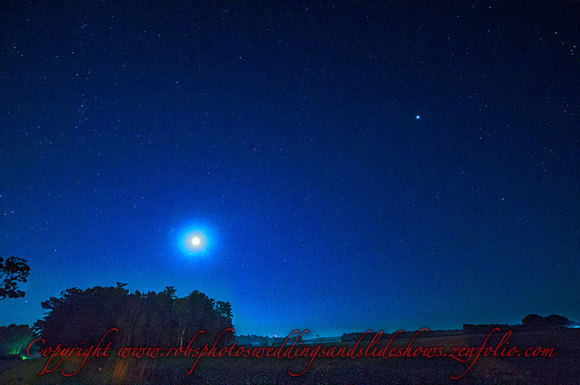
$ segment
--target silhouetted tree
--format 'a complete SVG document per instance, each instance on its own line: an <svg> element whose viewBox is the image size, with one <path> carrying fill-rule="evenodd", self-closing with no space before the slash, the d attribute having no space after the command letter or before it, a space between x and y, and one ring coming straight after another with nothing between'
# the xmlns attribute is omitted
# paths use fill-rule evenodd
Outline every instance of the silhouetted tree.
<svg viewBox="0 0 580 385"><path fill-rule="evenodd" d="M172 286L166 286L163 292L162 293L171 297L172 298L176 298L176 289Z"/></svg>
<svg viewBox="0 0 580 385"><path fill-rule="evenodd" d="M17 283L20 282L25 283L29 274L30 268L24 259L14 257L10 257L5 260L0 257L0 300L7 298L17 298L25 296L25 292L17 288Z"/></svg>
<svg viewBox="0 0 580 385"><path fill-rule="evenodd" d="M543 327L547 326L547 321L545 317L540 316L536 314L530 314L522 319L522 324L527 327Z"/></svg>
<svg viewBox="0 0 580 385"><path fill-rule="evenodd" d="M570 325L570 321L568 318L558 315L553 314L545 318L547 322L550 326L557 327L567 327Z"/></svg>
<svg viewBox="0 0 580 385"><path fill-rule="evenodd" d="M25 351L29 343L33 340L34 336L31 329L28 325L20 325L12 324L9 326L0 326L0 356L7 356L25 354Z"/></svg>
<svg viewBox="0 0 580 385"><path fill-rule="evenodd" d="M523 326L529 329L556 329L564 327L570 327L571 322L568 318L558 315L553 314L547 317L540 316L536 314L531 314L522 319Z"/></svg>
<svg viewBox="0 0 580 385"><path fill-rule="evenodd" d="M186 343L200 330L206 331L196 342L213 342L226 328L231 327L231 306L228 302L216 301L196 290L184 298L176 298L174 287L168 286L162 293L150 292L143 294L137 291L131 295L125 288L126 284L117 283L116 287L95 287L84 290L72 288L62 292L60 298L52 297L42 303L42 307L47 310L45 317L34 325L47 345L79 346L84 342L89 345L97 343L107 331L114 327L120 330L116 340L118 347L135 346L140 347L181 346ZM233 335L219 340L225 343L231 340Z"/></svg>
<svg viewBox="0 0 580 385"><path fill-rule="evenodd" d="M233 315L232 312L232 308L230 303L229 302L217 301L216 304L216 309L219 314L230 319L231 319Z"/></svg>
<svg viewBox="0 0 580 385"><path fill-rule="evenodd" d="M63 344L68 346L79 345L83 343L92 344L97 343L110 328L117 326L119 319L125 316L124 310L126 306L128 291L121 287L102 287L98 286L84 290L72 288L62 292L60 298L51 297L48 301L42 301L41 306L48 311L43 320L37 321L34 326L36 330L41 331L42 338L45 339L47 345Z"/></svg>

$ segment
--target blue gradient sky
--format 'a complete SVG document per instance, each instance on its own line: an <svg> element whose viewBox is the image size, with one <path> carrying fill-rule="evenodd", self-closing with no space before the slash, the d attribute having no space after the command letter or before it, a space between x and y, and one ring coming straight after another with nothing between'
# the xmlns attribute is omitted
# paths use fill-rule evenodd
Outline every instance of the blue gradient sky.
<svg viewBox="0 0 580 385"><path fill-rule="evenodd" d="M453 6L404 2L379 6L350 2L315 2L241 6L238 2L162 5L80 1L74 5L7 3L0 4L0 121L1 137L0 256L26 258L31 268L25 298L0 302L0 324L33 323L44 314L39 303L71 287L107 286L126 281L130 290L157 291L173 285L181 297L196 289L215 299L232 302L236 333L284 335L295 329L309 328L313 335L338 335L349 331L461 328L464 323L519 323L526 314L558 314L580 321L579 202L578 46L579 2L498 5L487 1ZM203 251L184 254L181 243L189 231L199 231L208 241Z"/></svg>

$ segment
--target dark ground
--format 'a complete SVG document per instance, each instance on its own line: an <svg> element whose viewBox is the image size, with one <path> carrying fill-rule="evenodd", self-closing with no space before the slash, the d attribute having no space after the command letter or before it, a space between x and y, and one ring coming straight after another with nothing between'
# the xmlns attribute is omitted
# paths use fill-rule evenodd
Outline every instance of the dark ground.
<svg viewBox="0 0 580 385"><path fill-rule="evenodd" d="M480 347L487 335L461 335L441 337L419 337L413 341L411 347L444 347L447 356L436 358L412 357L382 359L378 358L327 358L317 357L304 376L291 377L287 371L301 372L307 367L309 359L243 358L201 358L191 375L185 376L196 359L190 358L159 357L155 359L102 359L90 358L77 376L66 377L58 372L37 376L47 362L46 358L0 362L0 375L3 384L221 384L580 384L580 372L577 367L580 360L580 329L570 329L557 332L527 333L512 334L504 347L506 352L513 347L521 348L522 356L502 357L480 357L469 371L460 379L452 380L449 376L459 376L469 368L470 363L457 362L449 356L453 347ZM553 348L554 357L523 357L523 352L530 347ZM504 332L491 337L485 346L496 346ZM70 373L78 368L79 363L69 362L62 365ZM406 346L411 338L401 338L390 346ZM365 347L369 344L363 342L360 346Z"/></svg>

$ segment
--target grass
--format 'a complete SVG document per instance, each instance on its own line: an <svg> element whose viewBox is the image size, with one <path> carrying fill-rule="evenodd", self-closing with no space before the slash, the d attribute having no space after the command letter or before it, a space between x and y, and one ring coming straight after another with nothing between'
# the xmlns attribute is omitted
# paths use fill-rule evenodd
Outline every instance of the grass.
<svg viewBox="0 0 580 385"><path fill-rule="evenodd" d="M76 384L239 384L456 384L580 384L580 372L577 367L580 362L580 331L571 329L558 332L514 334L509 338L508 348L515 346L526 348L539 346L555 348L556 357L480 357L466 375L457 380L451 380L448 375L459 375L469 367L469 363L458 362L448 356L436 358L410 357L388 358L333 358L317 357L307 372L298 378L288 375L288 368L300 373L309 364L310 358L285 359L241 357L201 358L191 375L186 376L194 362L194 358L159 357L155 359L89 358L79 374L72 377L65 377L58 371L38 376L46 364L47 358L30 359L11 363L0 367L0 382L7 385ZM413 342L412 347L422 346L444 347L449 354L453 347L480 347L487 335L459 335L443 337L419 337ZM62 365L65 371L75 372L82 360L69 358ZM503 333L491 337L486 346L497 344ZM405 347L410 339L395 340L394 346ZM345 346L353 347L352 343Z"/></svg>

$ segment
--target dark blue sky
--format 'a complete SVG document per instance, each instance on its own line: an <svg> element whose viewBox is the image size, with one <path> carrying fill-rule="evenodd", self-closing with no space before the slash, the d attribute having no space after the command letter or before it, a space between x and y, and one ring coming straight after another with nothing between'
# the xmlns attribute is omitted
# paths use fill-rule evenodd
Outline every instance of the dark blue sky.
<svg viewBox="0 0 580 385"><path fill-rule="evenodd" d="M63 6L48 2L3 2L0 8L0 117L1 140L0 256L26 258L31 268L25 298L0 302L0 324L33 323L44 314L39 303L71 287L107 286L126 281L130 290L157 291L173 285L181 297L196 289L215 299L232 302L236 333L284 335L295 329L311 328L312 335L338 335L349 331L460 328L465 323L519 323L526 314L558 314L580 321L579 195L579 43L580 7L578 2L452 3L398 2L369 6L359 2L216 3L163 5L85 1ZM205 250L188 255L179 246L190 230L206 235Z"/></svg>

